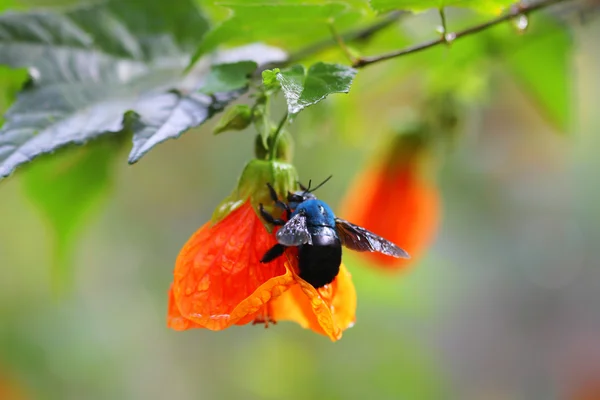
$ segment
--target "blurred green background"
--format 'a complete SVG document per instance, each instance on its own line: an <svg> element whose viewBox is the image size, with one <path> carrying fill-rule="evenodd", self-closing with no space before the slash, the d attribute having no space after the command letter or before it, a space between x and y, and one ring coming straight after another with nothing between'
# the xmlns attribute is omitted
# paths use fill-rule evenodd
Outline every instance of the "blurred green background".
<svg viewBox="0 0 600 400"><path fill-rule="evenodd" d="M597 252L600 241L600 179L598 94L600 90L600 22L594 19L582 21L570 13L567 46L556 47L551 35L541 37L556 54L538 53L539 47L474 60L468 54L482 52L480 39L469 39L360 71L349 95L337 95L303 113L291 129L296 143L294 162L303 180L334 177L318 194L335 208L352 178L379 151L379 144L427 92L454 92L464 105L458 138L440 157L438 179L443 199L443 224L433 247L424 259L405 272L394 275L374 270L346 252L345 261L352 274L358 293L357 323L336 343L288 322L266 328L249 325L216 332L201 330L177 332L166 329L166 298L175 258L188 237L209 218L215 206L231 191L243 166L252 155L254 137L251 132L211 135L216 119L156 148L138 164L128 167L124 147L111 165L111 186L78 233L73 253L73 284L70 292L57 297L52 289L53 235L49 223L28 198L20 170L0 186L0 375L32 399L344 399L576 399L570 394L600 380L600 272ZM373 53L431 36L436 14L425 13L403 21L401 26L377 37L366 48ZM513 56L535 76L543 76L547 83L532 89L509 65ZM569 92L535 96L557 85L556 70ZM315 58L343 60L338 48ZM0 99L0 112L9 104ZM14 5L28 8L32 1ZM570 110L568 123L562 115Z"/></svg>

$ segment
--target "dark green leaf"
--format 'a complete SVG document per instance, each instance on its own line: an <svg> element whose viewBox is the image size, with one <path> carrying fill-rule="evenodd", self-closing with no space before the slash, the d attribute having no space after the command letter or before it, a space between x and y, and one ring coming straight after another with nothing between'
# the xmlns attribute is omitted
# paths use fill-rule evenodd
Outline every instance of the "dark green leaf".
<svg viewBox="0 0 600 400"><path fill-rule="evenodd" d="M370 0L370 4L373 9L378 12L386 12L392 10L402 10L418 12L433 8L439 9L445 7L459 7L470 8L482 12L496 14L500 13L512 4L517 2L514 0Z"/></svg>
<svg viewBox="0 0 600 400"><path fill-rule="evenodd" d="M277 78L287 101L289 114L294 115L300 112L301 110L322 100L330 94L335 93L348 93L354 77L357 71L349 67L337 64L331 64L319 62L311 66L305 74L304 66L296 65L288 69L282 70L277 74Z"/></svg>
<svg viewBox="0 0 600 400"><path fill-rule="evenodd" d="M252 110L248 105L240 104L232 107L227 110L214 129L214 133L216 134L231 130L243 130L251 124L253 119Z"/></svg>
<svg viewBox="0 0 600 400"><path fill-rule="evenodd" d="M239 95L243 90L221 93L217 96L209 96L199 92L211 64L257 59L262 62L282 59L282 51L264 46L252 46L218 55L202 63L186 77L182 72L190 59L191 52L207 29L207 22L190 0L161 1L113 0L72 10L64 14L42 11L0 14L0 64L29 68L32 80L6 115L7 121L0 131L0 177L7 176L19 165L70 143L81 144L104 133L122 131L124 113L134 111L138 117L134 129L134 146L129 157L129 162L135 162L154 146L170 138L174 138L190 128L200 124L222 109L226 103Z"/></svg>
<svg viewBox="0 0 600 400"><path fill-rule="evenodd" d="M54 234L54 253L52 259L52 276L55 288L60 292L69 285L72 277L72 263L69 256L71 248L77 237L78 230L82 227L91 212L106 193L110 185L110 169L123 142L122 138L114 134L95 141L84 147L74 146L62 149L58 153L41 157L39 161L26 168L22 176L23 188L32 202L41 212Z"/></svg>
<svg viewBox="0 0 600 400"><path fill-rule="evenodd" d="M257 69L257 63L250 61L240 61L242 62L227 64L220 64L212 66L203 86L200 91L207 94L212 94L239 90L244 88L248 85L251 74Z"/></svg>

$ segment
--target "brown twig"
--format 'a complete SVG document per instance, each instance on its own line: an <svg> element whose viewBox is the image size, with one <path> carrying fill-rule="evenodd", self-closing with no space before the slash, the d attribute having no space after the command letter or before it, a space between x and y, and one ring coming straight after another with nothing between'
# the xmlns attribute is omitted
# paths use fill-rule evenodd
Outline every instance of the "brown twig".
<svg viewBox="0 0 600 400"><path fill-rule="evenodd" d="M382 61L418 52L435 46L452 42L460 38L477 33L512 19L521 15L525 15L530 13L547 7L554 4L569 0L542 0L528 5L518 5L512 8L508 13L479 25L474 26L458 32L452 33L445 33L443 37L399 50L376 56L366 57L362 57L356 60L352 66L355 68L361 68Z"/></svg>

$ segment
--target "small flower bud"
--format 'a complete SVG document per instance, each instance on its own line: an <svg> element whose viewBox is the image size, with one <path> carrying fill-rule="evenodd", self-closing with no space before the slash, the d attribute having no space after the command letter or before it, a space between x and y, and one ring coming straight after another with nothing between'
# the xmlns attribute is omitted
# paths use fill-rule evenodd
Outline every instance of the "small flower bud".
<svg viewBox="0 0 600 400"><path fill-rule="evenodd" d="M249 126L253 120L252 109L248 105L240 104L229 108L221 118L213 131L214 134L218 134L226 131L235 130L242 130Z"/></svg>

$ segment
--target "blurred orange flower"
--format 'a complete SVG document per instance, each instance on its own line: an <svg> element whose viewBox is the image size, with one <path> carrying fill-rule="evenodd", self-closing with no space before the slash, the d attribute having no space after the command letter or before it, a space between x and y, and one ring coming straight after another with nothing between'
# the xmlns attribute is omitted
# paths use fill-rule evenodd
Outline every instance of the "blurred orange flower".
<svg viewBox="0 0 600 400"><path fill-rule="evenodd" d="M574 400L600 400L600 381L593 381L584 384L580 387L575 388L571 394L570 393L569 399Z"/></svg>
<svg viewBox="0 0 600 400"><path fill-rule="evenodd" d="M0 400L25 400L29 398L17 383L8 377L3 374L0 374Z"/></svg>
<svg viewBox="0 0 600 400"><path fill-rule="evenodd" d="M260 259L276 243L275 232L269 232L256 212L256 205L260 202L266 204L272 203L266 190L266 183L272 183L278 193L287 193L295 184L295 172L291 166L281 169L281 164L274 167L270 161L253 160L251 168L247 167L242 176L237 190L217 211L218 220L215 224L208 223L201 227L185 244L176 261L173 283L169 291L168 326L176 330L199 328L222 330L234 325L241 325L253 322L275 322L281 320L290 320L336 340L342 336L342 331L351 326L355 320L356 296L350 275L342 265L340 275L331 284L319 289L314 288L298 276L298 265L295 248L288 249L284 256L266 264L260 263Z"/></svg>
<svg viewBox="0 0 600 400"><path fill-rule="evenodd" d="M402 269L422 255L434 238L438 228L440 216L440 198L438 189L431 175L432 158L425 140L419 133L397 135L386 155L372 164L354 180L343 201L340 213L342 217L375 233L395 243L404 249L411 255L410 259L395 258L374 252L359 253L377 266L392 269Z"/></svg>

